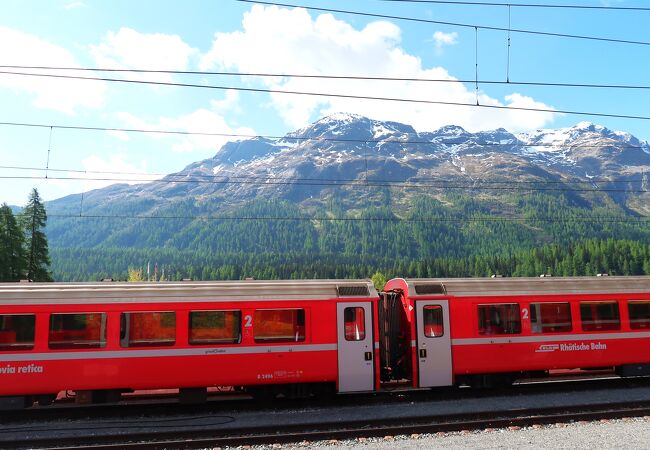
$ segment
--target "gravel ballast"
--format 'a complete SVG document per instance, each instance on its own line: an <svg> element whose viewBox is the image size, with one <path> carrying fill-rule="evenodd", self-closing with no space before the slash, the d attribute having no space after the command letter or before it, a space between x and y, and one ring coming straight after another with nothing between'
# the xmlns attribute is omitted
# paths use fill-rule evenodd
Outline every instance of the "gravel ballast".
<svg viewBox="0 0 650 450"><path fill-rule="evenodd" d="M619 420L610 420L595 422L579 422L566 424L542 425L521 428L481 430L407 436L388 436L381 438L362 438L346 441L304 442L295 444L265 446L237 447L241 449L280 449L316 448L326 450L358 449L362 450L371 449L443 449L447 450L476 449L566 449L574 450L582 448L603 449L650 449L650 417L643 418L627 418Z"/></svg>

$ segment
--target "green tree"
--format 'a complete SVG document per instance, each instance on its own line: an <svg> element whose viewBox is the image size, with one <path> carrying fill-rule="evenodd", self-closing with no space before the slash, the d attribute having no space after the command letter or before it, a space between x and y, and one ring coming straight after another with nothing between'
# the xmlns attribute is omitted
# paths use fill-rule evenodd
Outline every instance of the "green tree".
<svg viewBox="0 0 650 450"><path fill-rule="evenodd" d="M144 281L143 273L143 269L141 268L137 268L129 267L128 270L128 274L127 281L130 282L140 282Z"/></svg>
<svg viewBox="0 0 650 450"><path fill-rule="evenodd" d="M382 291L384 287L387 281L387 280L386 276L382 273L380 272L376 272L372 275L371 280L378 291Z"/></svg>
<svg viewBox="0 0 650 450"><path fill-rule="evenodd" d="M50 264L48 245L47 238L43 230L47 221L47 216L45 208L35 187L30 194L28 201L21 215L21 221L25 234L26 271L28 279L35 281L52 281L51 275L48 269Z"/></svg>
<svg viewBox="0 0 650 450"><path fill-rule="evenodd" d="M23 248L24 236L10 207L5 202L0 208L0 281L18 281L24 276L25 264L25 254Z"/></svg>

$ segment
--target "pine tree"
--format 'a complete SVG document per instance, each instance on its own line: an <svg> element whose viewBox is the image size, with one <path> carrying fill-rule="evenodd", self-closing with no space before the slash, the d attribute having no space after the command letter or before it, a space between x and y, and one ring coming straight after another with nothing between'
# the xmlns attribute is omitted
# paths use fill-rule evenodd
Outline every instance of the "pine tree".
<svg viewBox="0 0 650 450"><path fill-rule="evenodd" d="M47 218L45 208L35 187L30 194L28 202L21 215L21 220L22 226L25 232L25 249L27 264L26 270L28 279L35 281L53 281L48 269L50 262L47 238L43 230L46 224Z"/></svg>
<svg viewBox="0 0 650 450"><path fill-rule="evenodd" d="M0 209L0 281L18 281L24 277L25 265L25 254L23 248L24 236L10 207L5 202Z"/></svg>

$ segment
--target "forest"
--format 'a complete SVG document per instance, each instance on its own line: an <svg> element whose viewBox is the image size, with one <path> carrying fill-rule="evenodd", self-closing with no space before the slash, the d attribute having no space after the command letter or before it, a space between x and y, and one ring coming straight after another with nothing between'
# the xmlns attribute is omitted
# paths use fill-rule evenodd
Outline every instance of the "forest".
<svg viewBox="0 0 650 450"><path fill-rule="evenodd" d="M320 278L367 278L378 272L388 276L431 277L492 276L535 276L545 273L557 276L590 275L605 273L624 275L650 273L649 261L650 229L646 217L635 216L612 203L592 204L571 196L542 194L516 195L496 200L455 194L439 199L428 196L413 197L409 209L401 211L384 206L360 206L352 211L332 202L326 210L308 210L288 201L276 200L254 200L234 210L220 212L194 211L190 199L181 207L185 214L170 209L157 213L165 216L197 214L195 219L163 219L154 216L110 219L93 217L73 219L48 228L52 243L52 268L56 281L87 281L108 278L123 280L129 278L129 271L142 273L143 279L176 280L187 278L198 280ZM113 228L109 238L101 240L107 234L106 227Z"/></svg>
<svg viewBox="0 0 650 450"><path fill-rule="evenodd" d="M214 253L207 251L164 249L55 249L52 253L57 281L99 280L109 277L118 280L127 280L129 268L140 270L144 278L158 281L190 278L194 280L231 280L251 277L259 279L346 278L369 278L378 272L387 277L488 277L493 275L510 276L538 276L542 274L557 276L584 276L601 274L620 275L650 275L650 245L630 240L594 239L568 246L552 244L502 255L476 255L460 258L451 257L414 259L402 257L388 258L363 254L343 256L337 254L317 255L294 252L280 254L271 252L251 253ZM79 260L88 261L95 269L91 272L80 270Z"/></svg>

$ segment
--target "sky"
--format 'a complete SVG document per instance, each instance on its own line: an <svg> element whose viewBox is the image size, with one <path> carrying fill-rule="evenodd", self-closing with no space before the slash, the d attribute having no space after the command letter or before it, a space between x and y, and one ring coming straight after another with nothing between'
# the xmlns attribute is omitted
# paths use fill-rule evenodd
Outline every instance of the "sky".
<svg viewBox="0 0 650 450"><path fill-rule="evenodd" d="M650 117L650 90L531 86L521 82L650 86L650 45L617 43L484 29L494 27L647 42L650 11L537 8L365 0L284 0L289 6L264 5L232 0L6 0L0 3L0 140L0 202L22 206L35 186L46 201L118 182L141 182L183 169L187 164L214 156L225 142L237 137L141 133L120 130L131 129L250 135L280 136L335 112L357 113L374 119L408 123L421 132L452 124L473 131L504 128L512 132L572 126L586 120L650 140L649 120L431 104L245 91L240 89L279 90L476 104L504 106ZM584 6L649 7L647 0L513 1L509 3L579 4ZM299 74L455 80L466 82L394 81L299 78ZM312 10L306 6L421 19L416 21ZM129 69L198 72L194 74L107 72L96 69ZM109 78L119 81L35 77L24 73ZM66 68L68 70L12 68L6 66ZM283 75L274 77L247 75L260 73ZM190 84L196 87L172 86L163 83ZM502 82L475 85L478 80ZM88 127L91 131L63 127Z"/></svg>

